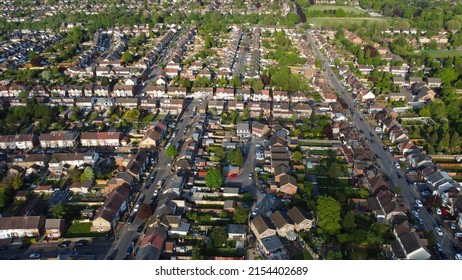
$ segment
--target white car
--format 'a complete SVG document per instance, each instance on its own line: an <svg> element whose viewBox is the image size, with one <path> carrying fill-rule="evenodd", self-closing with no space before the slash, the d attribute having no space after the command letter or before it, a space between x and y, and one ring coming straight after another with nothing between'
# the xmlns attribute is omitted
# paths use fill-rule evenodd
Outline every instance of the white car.
<svg viewBox="0 0 462 280"><path fill-rule="evenodd" d="M400 168L400 164L397 162L394 163L395 167L399 169Z"/></svg>
<svg viewBox="0 0 462 280"><path fill-rule="evenodd" d="M41 257L41 255L37 253L31 253L29 257L31 259L40 259Z"/></svg>
<svg viewBox="0 0 462 280"><path fill-rule="evenodd" d="M158 195L158 190L156 189L153 194L154 197Z"/></svg>
<svg viewBox="0 0 462 280"><path fill-rule="evenodd" d="M133 211L136 212L138 211L140 207L140 203L137 203L134 208Z"/></svg>
<svg viewBox="0 0 462 280"><path fill-rule="evenodd" d="M258 214L259 210L259 209L257 206L253 211L251 215L254 216L256 216Z"/></svg>
<svg viewBox="0 0 462 280"><path fill-rule="evenodd" d="M439 236L443 236L443 232L440 227L436 226L435 229L435 230Z"/></svg>
<svg viewBox="0 0 462 280"><path fill-rule="evenodd" d="M422 202L418 199L416 199L415 202L417 206L421 208L422 206L423 208L423 206Z"/></svg>
<svg viewBox="0 0 462 280"><path fill-rule="evenodd" d="M436 211L437 215L442 215L442 212L440 208L436 208Z"/></svg>
<svg viewBox="0 0 462 280"><path fill-rule="evenodd" d="M411 212L413 216L417 219L420 217L418 212L417 211L413 211Z"/></svg>

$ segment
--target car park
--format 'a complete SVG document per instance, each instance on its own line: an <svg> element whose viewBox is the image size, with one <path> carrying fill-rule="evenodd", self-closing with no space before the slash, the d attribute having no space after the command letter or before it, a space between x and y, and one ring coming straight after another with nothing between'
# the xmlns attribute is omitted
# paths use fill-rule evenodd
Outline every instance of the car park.
<svg viewBox="0 0 462 280"><path fill-rule="evenodd" d="M435 231L439 236L443 236L444 235L443 232L440 227L436 226L435 229Z"/></svg>

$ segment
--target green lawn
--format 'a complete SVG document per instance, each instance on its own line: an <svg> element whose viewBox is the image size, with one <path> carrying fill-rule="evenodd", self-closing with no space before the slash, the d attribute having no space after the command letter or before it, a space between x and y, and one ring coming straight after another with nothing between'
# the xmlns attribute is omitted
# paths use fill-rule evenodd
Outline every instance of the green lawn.
<svg viewBox="0 0 462 280"><path fill-rule="evenodd" d="M444 58L452 56L462 56L462 50L424 50L420 52L423 53L427 53L430 57L435 58Z"/></svg>
<svg viewBox="0 0 462 280"><path fill-rule="evenodd" d="M104 236L107 234L103 233L91 232L90 229L92 224L93 223L90 222L86 223L75 223L70 226L66 234L65 233L65 237L69 238L76 237L93 237Z"/></svg>
<svg viewBox="0 0 462 280"><path fill-rule="evenodd" d="M341 9L345 11L346 12L361 14L365 14L367 13L363 11L351 6L331 5L313 5L308 8L305 10L312 11L317 11L332 10L336 10Z"/></svg>
<svg viewBox="0 0 462 280"><path fill-rule="evenodd" d="M369 23L378 22L386 22L389 20L385 18L363 17L313 17L311 18L307 18L307 23L309 23L313 24L317 26L328 26L332 27L341 25L345 26L353 24L360 24L360 25L365 21Z"/></svg>

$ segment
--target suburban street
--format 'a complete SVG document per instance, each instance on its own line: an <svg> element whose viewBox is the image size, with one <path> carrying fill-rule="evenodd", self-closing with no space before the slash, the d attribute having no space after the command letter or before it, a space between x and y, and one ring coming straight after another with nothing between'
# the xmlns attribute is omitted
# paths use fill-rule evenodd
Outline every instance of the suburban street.
<svg viewBox="0 0 462 280"><path fill-rule="evenodd" d="M136 232L138 227L143 223L133 211L131 211L130 216L135 214L135 218L131 224L124 223L108 253L108 256L114 259L125 259L127 250L131 245L133 241L136 243L142 234ZM149 203L156 187L158 181L163 179L164 177L172 175L171 168L167 165L171 160L165 153L165 152L162 148L159 152L159 157L158 161L149 176L155 174L153 182L148 189L143 188L139 194L137 200L132 204L134 205L141 199L144 197L144 203ZM177 136L173 138L173 145L176 145L184 136L183 131L190 123L192 119L193 111L192 109L199 104L200 100L195 99L185 106L185 110L180 117L176 127L178 130ZM163 184L164 189L168 184ZM162 188L158 193L162 193Z"/></svg>
<svg viewBox="0 0 462 280"><path fill-rule="evenodd" d="M422 199L415 187L408 184L405 179L405 174L395 166L395 162L398 162L389 151L383 149L383 145L379 137L377 137L370 125L367 124L362 113L355 107L353 99L346 89L342 86L333 70L330 68L329 64L324 57L308 32L306 32L307 38L314 52L315 56L321 59L324 71L332 87L339 93L345 93L340 95L348 106L354 113L351 117L352 122L360 129L364 130L364 137L368 139L374 139L374 143L368 140L368 145L377 156L377 162L383 172L387 176L394 187L399 187L404 201L409 207L410 210L418 210L420 216L423 220L423 229L427 232L431 230L435 231L434 228L439 225L433 216L423 207L414 209L415 199ZM455 253L454 246L454 239L451 233L449 233L442 227L444 235L440 236L435 233L437 243L442 245L445 256L449 259L453 259Z"/></svg>
<svg viewBox="0 0 462 280"><path fill-rule="evenodd" d="M7 259L12 256L17 259L21 259L28 260L31 253L40 253L41 259L56 258L60 254L65 254L87 256L93 256L97 259L104 259L111 245L112 241L108 240L104 237L98 238L83 238L89 242L83 246L75 246L76 240L73 239L67 248L58 248L59 242L45 243L38 243L30 245L30 247L21 249L12 246L7 250L0 250L0 260Z"/></svg>

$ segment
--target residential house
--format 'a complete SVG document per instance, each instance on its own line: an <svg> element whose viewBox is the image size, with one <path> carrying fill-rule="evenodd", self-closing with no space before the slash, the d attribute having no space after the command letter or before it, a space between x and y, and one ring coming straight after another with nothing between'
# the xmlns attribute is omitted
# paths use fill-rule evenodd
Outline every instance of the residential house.
<svg viewBox="0 0 462 280"><path fill-rule="evenodd" d="M305 103L296 103L298 104L293 105L292 109L294 113L296 113L297 114L299 118L309 118L311 115L313 110L312 110L311 106Z"/></svg>
<svg viewBox="0 0 462 280"><path fill-rule="evenodd" d="M54 153L48 163L48 169L52 174L57 175L62 175L64 171L74 167L79 167L85 165L94 166L99 157L99 153L91 152L92 151L84 153Z"/></svg>
<svg viewBox="0 0 462 280"><path fill-rule="evenodd" d="M296 194L297 190L298 189L296 180L293 176L289 175L284 175L282 176L281 176L279 184L279 191L284 193L287 194L292 195Z"/></svg>
<svg viewBox="0 0 462 280"><path fill-rule="evenodd" d="M45 224L45 236L49 239L57 239L61 237L64 232L65 228L65 221L62 219L46 219Z"/></svg>
<svg viewBox="0 0 462 280"><path fill-rule="evenodd" d="M148 228L138 248L139 248L136 254L136 260L156 260L160 259L161 254L164 247L165 242L167 238L167 232L165 228L157 227L152 228Z"/></svg>
<svg viewBox="0 0 462 280"><path fill-rule="evenodd" d="M277 210L271 214L270 218L276 229L277 234L281 237L286 237L289 232L294 232L294 224L292 220L288 215L289 214Z"/></svg>
<svg viewBox="0 0 462 280"><path fill-rule="evenodd" d="M135 98L115 98L115 105L118 106L128 109L133 109L138 108L140 102L139 98Z"/></svg>
<svg viewBox="0 0 462 280"><path fill-rule="evenodd" d="M248 122L238 122L236 125L236 132L238 137L243 138L250 138L251 134L250 133L250 126Z"/></svg>
<svg viewBox="0 0 462 280"><path fill-rule="evenodd" d="M227 227L227 232L228 240L246 240L247 234L247 227L246 225L234 224L228 224Z"/></svg>
<svg viewBox="0 0 462 280"><path fill-rule="evenodd" d="M294 226L294 228L297 232L302 231L306 231L310 230L313 226L315 222L315 217L313 212L307 212L300 208L296 206L293 206L288 212L288 216L290 217L293 222Z"/></svg>
<svg viewBox="0 0 462 280"><path fill-rule="evenodd" d="M130 97L134 96L134 86L132 85L116 84L113 89L112 95L116 97Z"/></svg>
<svg viewBox="0 0 462 280"><path fill-rule="evenodd" d="M161 98L160 103L161 110L162 109L168 110L171 114L175 115L179 115L182 111L184 107L184 99L175 99L165 98Z"/></svg>
<svg viewBox="0 0 462 280"><path fill-rule="evenodd" d="M257 215L250 223L250 228L253 233L258 240L259 240L270 237L276 235L276 229L272 223L268 218L261 215Z"/></svg>
<svg viewBox="0 0 462 280"><path fill-rule="evenodd" d="M115 105L115 99L113 98L95 98L93 99L94 101L93 106L95 110L107 110L113 108Z"/></svg>
<svg viewBox="0 0 462 280"><path fill-rule="evenodd" d="M81 145L87 147L92 146L90 147L109 146L115 147L120 145L121 136L121 132L83 132L81 138Z"/></svg>
<svg viewBox="0 0 462 280"><path fill-rule="evenodd" d="M76 131L72 131L68 130L70 131L52 131L51 133L45 134L41 134L39 138L40 140L40 145L42 149L51 148L59 148L76 147L77 143L77 138L80 134Z"/></svg>
<svg viewBox="0 0 462 280"><path fill-rule="evenodd" d="M270 130L269 126L265 124L259 122L255 122L255 120L252 124L252 135L254 135L261 138L262 137L264 137L269 134Z"/></svg>
<svg viewBox="0 0 462 280"><path fill-rule="evenodd" d="M164 121L159 121L155 126L147 131L144 137L140 140L139 145L140 148L149 148L158 147L162 140L164 138L167 131L167 125Z"/></svg>
<svg viewBox="0 0 462 280"><path fill-rule="evenodd" d="M45 216L13 216L11 217L0 217L0 239L5 239L17 237L38 237L42 235L44 231L45 221Z"/></svg>
<svg viewBox="0 0 462 280"><path fill-rule="evenodd" d="M107 232L115 228L122 215L122 213L128 209L128 204L130 200L130 190L126 185L122 185L110 193L103 204L98 211L93 220L91 230L99 232Z"/></svg>
<svg viewBox="0 0 462 280"><path fill-rule="evenodd" d="M440 88L442 84L441 79L439 78L427 78L427 86L431 88Z"/></svg>

